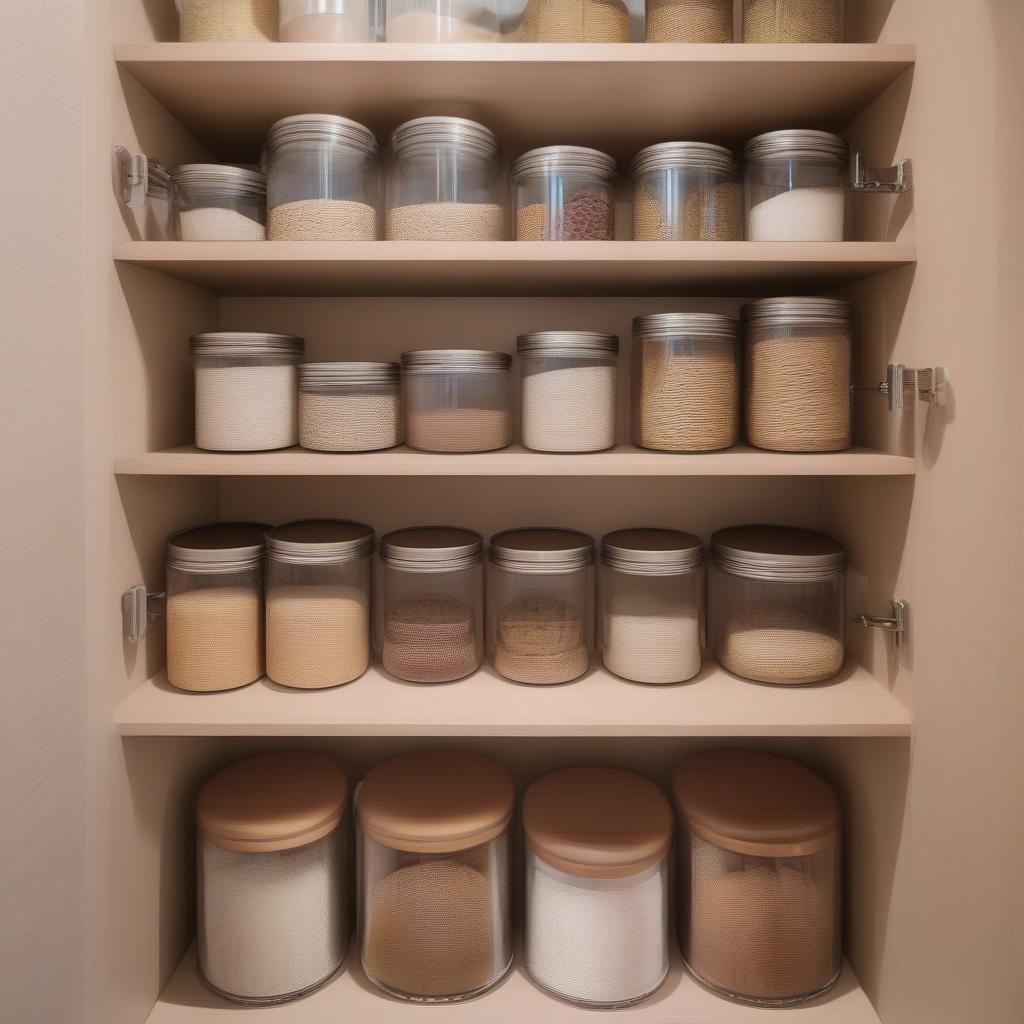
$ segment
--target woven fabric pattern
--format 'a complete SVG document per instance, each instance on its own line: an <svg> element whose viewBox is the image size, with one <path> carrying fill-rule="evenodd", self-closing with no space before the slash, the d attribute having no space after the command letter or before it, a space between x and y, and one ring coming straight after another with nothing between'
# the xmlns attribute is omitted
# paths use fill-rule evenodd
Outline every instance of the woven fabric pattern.
<svg viewBox="0 0 1024 1024"><path fill-rule="evenodd" d="M220 451L252 451L271 450L296 444L298 440L298 370L295 364L247 364L235 359L230 365L211 365L208 360L195 367L196 446L202 449Z"/></svg>
<svg viewBox="0 0 1024 1024"><path fill-rule="evenodd" d="M383 629L382 661L386 670L399 678L415 682L441 682L459 679L475 671L479 664L477 631L474 610L457 600L438 596L424 596L397 602L388 610Z"/></svg>
<svg viewBox="0 0 1024 1024"><path fill-rule="evenodd" d="M844 41L843 0L743 0L743 43L840 43Z"/></svg>
<svg viewBox="0 0 1024 1024"><path fill-rule="evenodd" d="M520 34L523 42L600 42L613 43L630 41L630 24L628 11L622 0L528 0L522 19Z"/></svg>
<svg viewBox="0 0 1024 1024"><path fill-rule="evenodd" d="M663 173L645 180L635 189L633 199L633 235L635 240L650 241L720 241L743 240L743 214L739 181L718 180L698 172L677 171L667 178Z"/></svg>
<svg viewBox="0 0 1024 1024"><path fill-rule="evenodd" d="M546 359L531 361L532 367L523 369L522 388L522 428L524 446L534 450L557 452L580 452L604 450L613 446L615 440L616 366L578 360Z"/></svg>
<svg viewBox="0 0 1024 1024"><path fill-rule="evenodd" d="M182 0L179 22L179 39L183 42L251 42L276 41L278 37L278 0Z"/></svg>
<svg viewBox="0 0 1024 1024"><path fill-rule="evenodd" d="M733 0L648 0L646 7L646 42L725 43L733 41Z"/></svg>

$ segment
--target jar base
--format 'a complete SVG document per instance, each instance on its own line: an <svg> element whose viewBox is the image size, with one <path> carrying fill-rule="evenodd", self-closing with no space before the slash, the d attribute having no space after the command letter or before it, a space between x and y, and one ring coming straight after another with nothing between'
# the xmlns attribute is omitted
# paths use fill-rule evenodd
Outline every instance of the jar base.
<svg viewBox="0 0 1024 1024"><path fill-rule="evenodd" d="M261 997L245 997L225 991L212 983L207 977L199 964L196 965L197 975L204 986L216 995L233 1003L252 1006L266 1006L279 1005L298 1000L320 990L333 980L340 972L345 962L344 954L335 968L322 979L308 986L296 991L281 995Z"/></svg>
<svg viewBox="0 0 1024 1024"><path fill-rule="evenodd" d="M484 985L465 993L437 996L425 996L406 993L390 987L373 976L361 965L362 972L367 981L382 992L394 999L402 1002L422 1004L446 1004L464 1002L477 998L493 990L508 974L512 967L514 960L514 956L493 979Z"/></svg>
<svg viewBox="0 0 1024 1024"><path fill-rule="evenodd" d="M535 977L527 965L526 970L530 980L535 986L546 994L567 1004L594 1010L615 1010L627 1008L638 1005L649 999L661 989L667 979L669 971L667 967L659 982L648 991L640 995L612 1002L594 1001L571 997L548 986Z"/></svg>
<svg viewBox="0 0 1024 1024"><path fill-rule="evenodd" d="M804 1004L819 999L835 986L842 974L842 965L831 979L821 987L807 994L782 998L761 998L733 993L714 984L700 975L683 956L683 962L690 975L704 988L718 996L739 1004L770 1008L779 1008Z"/></svg>

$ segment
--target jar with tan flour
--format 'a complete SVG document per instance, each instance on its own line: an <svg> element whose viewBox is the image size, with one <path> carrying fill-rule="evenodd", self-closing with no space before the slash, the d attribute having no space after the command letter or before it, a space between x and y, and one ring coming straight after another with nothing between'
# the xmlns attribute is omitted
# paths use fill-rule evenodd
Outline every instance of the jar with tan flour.
<svg viewBox="0 0 1024 1024"><path fill-rule="evenodd" d="M630 13L623 0L527 0L520 27L519 39L524 42L599 43L628 43L631 39Z"/></svg>
<svg viewBox="0 0 1024 1024"><path fill-rule="evenodd" d="M733 41L733 0L646 0L646 41L650 43L729 43Z"/></svg>
<svg viewBox="0 0 1024 1024"><path fill-rule="evenodd" d="M278 37L278 0L175 0L179 16L179 42L261 42L276 41Z"/></svg>
<svg viewBox="0 0 1024 1024"><path fill-rule="evenodd" d="M743 0L742 19L742 42L747 43L844 43L844 0Z"/></svg>
<svg viewBox="0 0 1024 1024"><path fill-rule="evenodd" d="M400 369L396 362L326 362L302 364L299 369L299 443L304 448L317 451L354 452L382 450L399 445L401 438L400 407Z"/></svg>

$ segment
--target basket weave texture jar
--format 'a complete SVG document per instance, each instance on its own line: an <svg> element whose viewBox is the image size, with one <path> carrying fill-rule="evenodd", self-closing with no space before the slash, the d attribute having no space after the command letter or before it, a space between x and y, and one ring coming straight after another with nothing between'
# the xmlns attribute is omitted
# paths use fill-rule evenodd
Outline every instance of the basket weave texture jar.
<svg viewBox="0 0 1024 1024"><path fill-rule="evenodd" d="M176 0L179 14L179 42L257 42L276 41L278 37L278 0Z"/></svg>
<svg viewBox="0 0 1024 1024"><path fill-rule="evenodd" d="M646 0L646 42L705 43L731 43L733 39L733 0Z"/></svg>
<svg viewBox="0 0 1024 1024"><path fill-rule="evenodd" d="M631 38L630 14L623 0L527 0L520 28L520 39L524 42L603 43L629 43Z"/></svg>
<svg viewBox="0 0 1024 1024"><path fill-rule="evenodd" d="M844 41L844 0L744 0L742 19L742 42L749 43L840 43Z"/></svg>
<svg viewBox="0 0 1024 1024"><path fill-rule="evenodd" d="M304 363L299 368L299 442L303 448L320 451L352 452L381 450L396 446L401 440L400 399L400 368L396 362L330 362L326 363Z"/></svg>
<svg viewBox="0 0 1024 1024"><path fill-rule="evenodd" d="M679 858L679 941L685 962L697 979L710 989L743 1002L769 1006L796 1004L815 998L833 986L841 972L841 878L840 809L836 795L824 780L798 763L785 758L742 750L719 750L696 755L680 763L674 778L675 802L680 821Z"/></svg>
<svg viewBox="0 0 1024 1024"><path fill-rule="evenodd" d="M179 239L183 241L261 241L266 239L266 182L263 173L228 165L204 164L185 164L174 168L171 176Z"/></svg>

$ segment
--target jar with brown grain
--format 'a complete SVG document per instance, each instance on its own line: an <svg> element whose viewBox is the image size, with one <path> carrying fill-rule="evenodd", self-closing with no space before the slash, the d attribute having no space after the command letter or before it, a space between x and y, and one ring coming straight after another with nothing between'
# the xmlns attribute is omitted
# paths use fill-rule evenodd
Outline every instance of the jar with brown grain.
<svg viewBox="0 0 1024 1024"><path fill-rule="evenodd" d="M839 43L844 42L844 0L744 0L742 15L742 42L747 43Z"/></svg>
<svg viewBox="0 0 1024 1024"><path fill-rule="evenodd" d="M631 38L630 13L623 0L527 0L521 23L519 39L524 42L601 43L629 43Z"/></svg>
<svg viewBox="0 0 1024 1024"><path fill-rule="evenodd" d="M733 28L733 0L646 0L646 41L665 43L731 43L734 37Z"/></svg>
<svg viewBox="0 0 1024 1024"><path fill-rule="evenodd" d="M278 37L278 0L175 0L179 16L179 42L259 42L276 41Z"/></svg>

